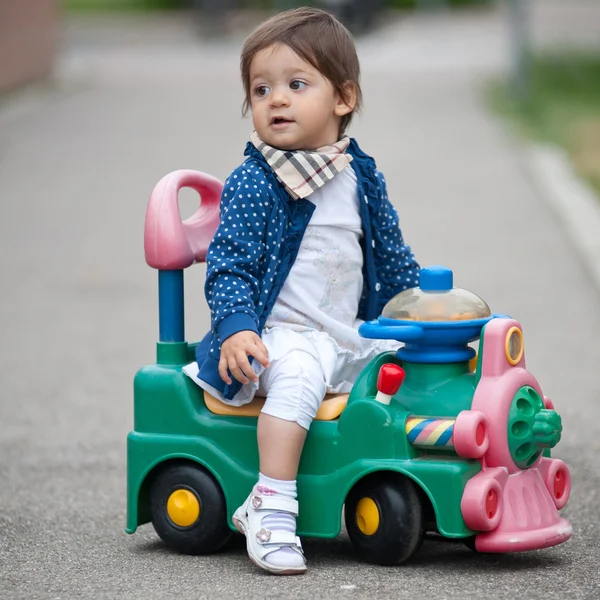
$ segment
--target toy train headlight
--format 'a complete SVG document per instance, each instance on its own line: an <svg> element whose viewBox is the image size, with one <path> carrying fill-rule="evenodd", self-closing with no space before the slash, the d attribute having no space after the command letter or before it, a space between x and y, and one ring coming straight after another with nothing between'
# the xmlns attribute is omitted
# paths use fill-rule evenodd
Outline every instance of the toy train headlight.
<svg viewBox="0 0 600 600"><path fill-rule="evenodd" d="M566 505L570 495L571 487L571 482L570 471L563 461L557 459L553 459L547 462L548 466L545 475L545 485L551 496L557 509L561 509Z"/></svg>
<svg viewBox="0 0 600 600"><path fill-rule="evenodd" d="M503 502L502 487L496 478L481 472L467 482L461 502L461 511L467 527L474 531L491 531L497 528L502 518L504 506Z"/></svg>
<svg viewBox="0 0 600 600"><path fill-rule="evenodd" d="M463 458L478 459L482 457L487 451L489 446L488 423L484 414L478 411L464 410L457 417L454 426L452 441L457 454Z"/></svg>
<svg viewBox="0 0 600 600"><path fill-rule="evenodd" d="M517 327L511 327L508 331L505 338L505 352L507 361L512 365L516 365L521 361L524 351L523 335L521 329Z"/></svg>

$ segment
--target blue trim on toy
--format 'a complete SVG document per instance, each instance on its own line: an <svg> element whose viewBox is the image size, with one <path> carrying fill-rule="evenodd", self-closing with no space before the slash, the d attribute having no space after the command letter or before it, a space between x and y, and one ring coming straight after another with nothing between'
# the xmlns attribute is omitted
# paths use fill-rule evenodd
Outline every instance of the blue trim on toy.
<svg viewBox="0 0 600 600"><path fill-rule="evenodd" d="M423 364L439 364L463 362L469 361L476 355L476 351L468 346L460 347L440 346L436 347L428 346L418 346L415 344L407 344L398 350L396 354L397 358L404 362Z"/></svg>
<svg viewBox="0 0 600 600"><path fill-rule="evenodd" d="M503 317L503 315L498 315L494 314L489 317L467 320L439 321L418 321L395 319L386 318L381 316L375 321L370 321L370 323L378 323L384 326L406 326L408 325L426 330L441 330L454 329L481 328L485 324L494 318Z"/></svg>
<svg viewBox="0 0 600 600"><path fill-rule="evenodd" d="M159 340L162 342L181 342L185 341L184 307L184 289L183 270L158 270L159 320Z"/></svg>
<svg viewBox="0 0 600 600"><path fill-rule="evenodd" d="M484 326L494 318L506 318L505 315L494 314L489 317L470 320L439 322L398 320L380 317L376 320L366 322L359 327L359 334L364 337L378 339L393 339L406 344L396 352L399 359L410 363L438 364L469 361L476 355L475 350L469 347L469 343L478 339Z"/></svg>
<svg viewBox="0 0 600 600"><path fill-rule="evenodd" d="M375 339L389 339L401 341L405 341L422 339L425 335L423 329L417 325L409 324L390 319L384 319L390 324L386 325L382 323L383 317L380 317L379 320L368 321L359 326L359 334L364 337Z"/></svg>
<svg viewBox="0 0 600 600"><path fill-rule="evenodd" d="M434 292L446 292L452 290L453 286L453 272L449 269L443 266L437 265L430 265L432 266L422 268L420 272L420 277L419 286L421 290Z"/></svg>

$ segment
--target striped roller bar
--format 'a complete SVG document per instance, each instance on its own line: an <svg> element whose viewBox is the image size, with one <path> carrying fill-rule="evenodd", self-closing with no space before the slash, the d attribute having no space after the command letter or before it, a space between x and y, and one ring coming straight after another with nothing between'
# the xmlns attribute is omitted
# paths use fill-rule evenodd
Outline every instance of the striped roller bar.
<svg viewBox="0 0 600 600"><path fill-rule="evenodd" d="M410 444L414 446L421 447L453 449L454 445L452 439L455 419L437 419L418 417L410 417L406 423L406 433Z"/></svg>

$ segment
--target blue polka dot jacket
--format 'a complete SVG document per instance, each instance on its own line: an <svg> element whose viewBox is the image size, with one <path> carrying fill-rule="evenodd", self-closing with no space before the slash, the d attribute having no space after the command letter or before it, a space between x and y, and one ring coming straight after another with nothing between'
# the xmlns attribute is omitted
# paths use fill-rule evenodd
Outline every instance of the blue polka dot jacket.
<svg viewBox="0 0 600 600"><path fill-rule="evenodd" d="M225 398L231 399L243 385L235 380L228 386L218 374L221 343L235 333L245 330L261 332L299 251L301 241L315 207L308 198L293 200L278 180L262 155L252 144L248 143L245 150L246 159L226 180L222 193L220 210L221 222L208 250L205 293L211 312L211 329L196 348L199 377L221 392ZM357 177L360 212L364 234L361 239L364 283L358 318L368 320L377 318L385 304L399 292L418 285L419 267L409 246L404 243L396 210L389 201L384 177L377 169L374 159L363 152L353 138L347 150L353 158L352 165Z"/></svg>

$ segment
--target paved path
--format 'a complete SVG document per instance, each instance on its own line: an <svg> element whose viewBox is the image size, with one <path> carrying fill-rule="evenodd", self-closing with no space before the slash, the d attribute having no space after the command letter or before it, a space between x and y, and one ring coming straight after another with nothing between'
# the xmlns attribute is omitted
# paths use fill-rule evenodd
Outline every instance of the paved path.
<svg viewBox="0 0 600 600"><path fill-rule="evenodd" d="M157 330L155 273L143 265L142 234L145 206L153 185L169 170L194 167L222 178L238 164L251 123L238 117L241 95L237 71L238 38L214 47L197 43L183 20L71 33L56 86L25 95L0 109L0 276L2 280L0 374L4 391L0 400L0 597L5 598L370 598L598 598L598 554L599 426L600 300L562 226L522 171L517 144L483 107L479 90L483 75L506 65L501 19L487 14L448 20L390 22L382 32L361 41L366 107L353 132L385 173L407 237L422 263L444 263L454 268L456 285L476 291L497 311L514 315L524 323L528 364L563 416L565 431L557 453L571 466L575 488L565 514L574 524L574 539L563 547L513 556L475 556L460 545L428 542L410 564L396 569L358 564L345 535L334 541L305 541L311 574L298 579L267 578L249 563L239 542L217 557L179 557L164 548L149 525L133 536L125 536L125 438L132 421L132 376L140 365L152 361ZM202 297L203 267L187 275L188 337L199 338L208 324L208 314ZM184 214L192 211L192 196L184 195Z"/></svg>

